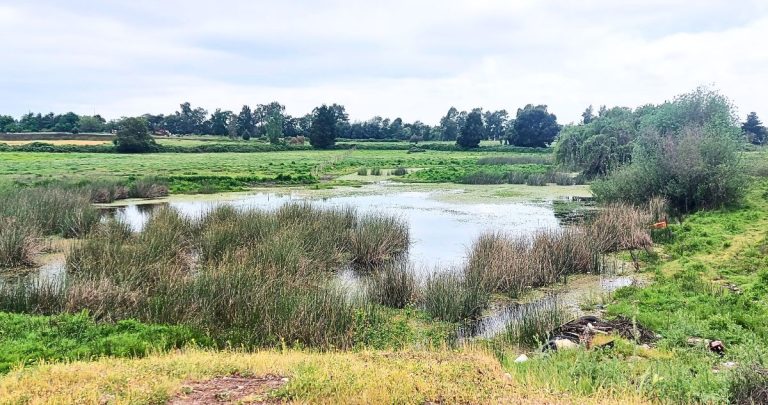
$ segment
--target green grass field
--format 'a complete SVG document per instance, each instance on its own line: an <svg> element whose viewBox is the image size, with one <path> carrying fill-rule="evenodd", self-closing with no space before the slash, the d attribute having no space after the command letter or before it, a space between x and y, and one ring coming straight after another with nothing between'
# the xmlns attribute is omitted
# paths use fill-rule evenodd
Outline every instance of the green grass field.
<svg viewBox="0 0 768 405"><path fill-rule="evenodd" d="M0 180L14 180L37 183L62 180L83 181L100 178L124 178L159 177L168 181L172 192L195 192L198 187L207 184L220 191L237 190L253 184L273 183L310 183L320 179L329 178L355 173L359 168L376 168L389 169L398 167L433 169L425 173L415 173L405 176L404 180L424 182L458 182L466 173L480 170L477 160L487 156L510 156L514 153L490 152L467 152L431 151L416 153L398 150L337 150L325 151L308 150L258 153L160 153L139 155L92 153L0 152ZM512 165L503 165L507 168L494 168L497 172L501 170L513 171L518 169ZM546 167L538 164L534 171L545 171ZM527 170L531 170L530 165L518 165Z"/></svg>

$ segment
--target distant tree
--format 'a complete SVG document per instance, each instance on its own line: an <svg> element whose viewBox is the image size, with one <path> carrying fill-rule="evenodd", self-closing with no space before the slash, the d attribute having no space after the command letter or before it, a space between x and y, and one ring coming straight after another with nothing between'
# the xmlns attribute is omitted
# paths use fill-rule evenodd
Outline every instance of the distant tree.
<svg viewBox="0 0 768 405"><path fill-rule="evenodd" d="M77 125L79 120L79 116L73 112L69 112L62 115L58 115L54 117L54 121L53 125L52 130L58 132L71 132Z"/></svg>
<svg viewBox="0 0 768 405"><path fill-rule="evenodd" d="M237 133L241 138L248 140L255 131L255 127L253 114L251 109L248 105L243 105L240 113L237 117ZM245 138L246 132L248 135L247 139Z"/></svg>
<svg viewBox="0 0 768 405"><path fill-rule="evenodd" d="M209 120L210 126L210 134L215 135L219 135L223 136L228 134L228 130L227 126L229 121L229 117L232 115L232 111L223 111L220 109L216 109L211 115Z"/></svg>
<svg viewBox="0 0 768 405"><path fill-rule="evenodd" d="M476 110L469 113L462 128L461 127L460 135L456 141L457 145L463 148L478 148L481 140L482 140L485 130L483 125L482 116L479 111Z"/></svg>
<svg viewBox="0 0 768 405"><path fill-rule="evenodd" d="M283 136L283 117L281 113L275 110L270 117L268 117L266 124L266 135L269 140L270 144L277 144L281 143Z"/></svg>
<svg viewBox="0 0 768 405"><path fill-rule="evenodd" d="M22 116L19 122L19 127L22 132L38 132L42 130L42 118L41 114L34 114L30 112Z"/></svg>
<svg viewBox="0 0 768 405"><path fill-rule="evenodd" d="M498 140L503 138L505 134L505 130L508 118L508 112L505 110L493 111L495 112L487 111L485 112L483 117L485 122L485 126L487 138L493 140Z"/></svg>
<svg viewBox="0 0 768 405"><path fill-rule="evenodd" d="M765 144L768 139L768 130L763 125L755 112L750 112L747 117L746 121L742 124L741 128L751 143L758 145Z"/></svg>
<svg viewBox="0 0 768 405"><path fill-rule="evenodd" d="M451 141L456 140L459 134L459 128L457 120L459 113L455 107L451 107L443 118L441 118L440 123L441 135L440 139L444 141Z"/></svg>
<svg viewBox="0 0 768 405"><path fill-rule="evenodd" d="M311 145L315 148L320 149L327 149L334 146L338 130L337 125L337 113L332 107L325 105L313 109L313 117L309 133Z"/></svg>
<svg viewBox="0 0 768 405"><path fill-rule="evenodd" d="M594 120L595 118L593 111L593 106L589 105L583 113L581 114L582 118L582 123L584 124L588 124Z"/></svg>
<svg viewBox="0 0 768 405"><path fill-rule="evenodd" d="M228 117L227 124L227 133L230 139L234 139L233 140L238 138L238 116L234 114L232 114Z"/></svg>
<svg viewBox="0 0 768 405"><path fill-rule="evenodd" d="M148 126L145 120L141 118L125 118L120 121L115 140L114 141L117 151L123 153L142 153L149 152L156 143L149 133Z"/></svg>
<svg viewBox="0 0 768 405"><path fill-rule="evenodd" d="M547 112L547 105L535 105L528 104L522 109L518 109L511 133L510 143L517 146L528 147L544 147L553 142L560 130L560 125L557 124L556 115Z"/></svg>
<svg viewBox="0 0 768 405"><path fill-rule="evenodd" d="M328 107L332 110L336 123L336 137L340 137L344 134L348 134L350 129L349 117L344 106L339 104L335 103Z"/></svg>
<svg viewBox="0 0 768 405"><path fill-rule="evenodd" d="M284 114L285 106L276 101L274 101L267 104L260 104L255 107L253 111L253 122L256 129L255 134L260 137L262 136L266 136L267 128L267 124L270 118L276 114L282 117Z"/></svg>
<svg viewBox="0 0 768 405"><path fill-rule="evenodd" d="M421 135L417 135L415 134L410 136L409 141L414 144L418 144L419 142L423 140L423 138Z"/></svg>
<svg viewBox="0 0 768 405"><path fill-rule="evenodd" d="M18 129L15 119L11 116L7 115L0 115L0 133L12 132L16 132Z"/></svg>
<svg viewBox="0 0 768 405"><path fill-rule="evenodd" d="M80 132L92 133L95 132L100 132L104 131L104 126L106 122L101 116L97 115L93 116L81 116L78 121L77 126Z"/></svg>

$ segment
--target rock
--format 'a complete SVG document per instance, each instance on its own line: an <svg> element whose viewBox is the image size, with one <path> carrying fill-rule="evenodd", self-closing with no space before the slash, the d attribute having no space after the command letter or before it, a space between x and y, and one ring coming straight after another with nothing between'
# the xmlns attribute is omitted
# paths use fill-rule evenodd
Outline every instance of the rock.
<svg viewBox="0 0 768 405"><path fill-rule="evenodd" d="M651 349L650 345L646 344L643 344L639 346L640 348L645 350L649 350Z"/></svg>
<svg viewBox="0 0 768 405"><path fill-rule="evenodd" d="M512 378L511 374L507 373L505 373L504 376L507 380L512 380Z"/></svg>
<svg viewBox="0 0 768 405"><path fill-rule="evenodd" d="M736 367L737 365L737 363L732 361L728 361L721 364L722 367L726 369L732 369Z"/></svg>
<svg viewBox="0 0 768 405"><path fill-rule="evenodd" d="M550 341L555 350L568 350L575 349L579 347L579 345L570 340L566 339L554 339Z"/></svg>
<svg viewBox="0 0 768 405"><path fill-rule="evenodd" d="M697 337L690 337L686 340L687 344L688 344L692 346L707 345L710 343L710 340Z"/></svg>
<svg viewBox="0 0 768 405"><path fill-rule="evenodd" d="M522 363L527 361L530 359L524 354L523 354L516 358L514 362L517 363Z"/></svg>

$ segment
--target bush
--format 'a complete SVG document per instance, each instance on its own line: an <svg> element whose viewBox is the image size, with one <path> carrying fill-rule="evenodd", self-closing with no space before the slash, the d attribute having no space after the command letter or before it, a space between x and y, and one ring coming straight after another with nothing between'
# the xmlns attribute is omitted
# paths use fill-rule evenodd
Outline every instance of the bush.
<svg viewBox="0 0 768 405"><path fill-rule="evenodd" d="M366 168L359 168L357 172L358 175L363 176L367 176L368 174L368 169Z"/></svg>
<svg viewBox="0 0 768 405"><path fill-rule="evenodd" d="M645 203L651 196L660 196L668 201L672 210L678 213L686 213L704 208L716 208L737 203L744 196L745 180L740 162L738 142L727 133L714 132L702 127L686 128L679 137L663 136L657 133L646 133L640 138L633 154L632 164L613 173L606 178L593 183L592 188L595 195L600 201L623 201L636 204Z"/></svg>
<svg viewBox="0 0 768 405"><path fill-rule="evenodd" d="M768 371L759 366L743 366L735 370L730 379L729 390L729 403L738 405L742 405L764 404L768 403Z"/></svg>
<svg viewBox="0 0 768 405"><path fill-rule="evenodd" d="M397 168L396 168L389 173L392 175L399 176L403 176L407 174L408 174L408 170L404 168L400 167L399 167Z"/></svg>

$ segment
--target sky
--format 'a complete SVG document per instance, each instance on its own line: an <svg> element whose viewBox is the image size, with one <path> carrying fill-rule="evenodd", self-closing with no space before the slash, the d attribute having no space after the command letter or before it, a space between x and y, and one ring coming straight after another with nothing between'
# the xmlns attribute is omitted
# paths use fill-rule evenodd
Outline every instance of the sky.
<svg viewBox="0 0 768 405"><path fill-rule="evenodd" d="M587 105L630 106L664 102L704 84L716 88L733 101L742 117L752 110L768 119L768 0L509 0L263 1L91 0L0 0L0 114L19 116L29 111L88 114L98 113L107 118L154 113L173 113L184 100L210 110L220 108L238 111L241 106L280 101L291 115L303 115L322 103L343 103L353 121L379 116L436 124L450 107L515 111L526 104L546 104L562 123L577 121Z"/></svg>

